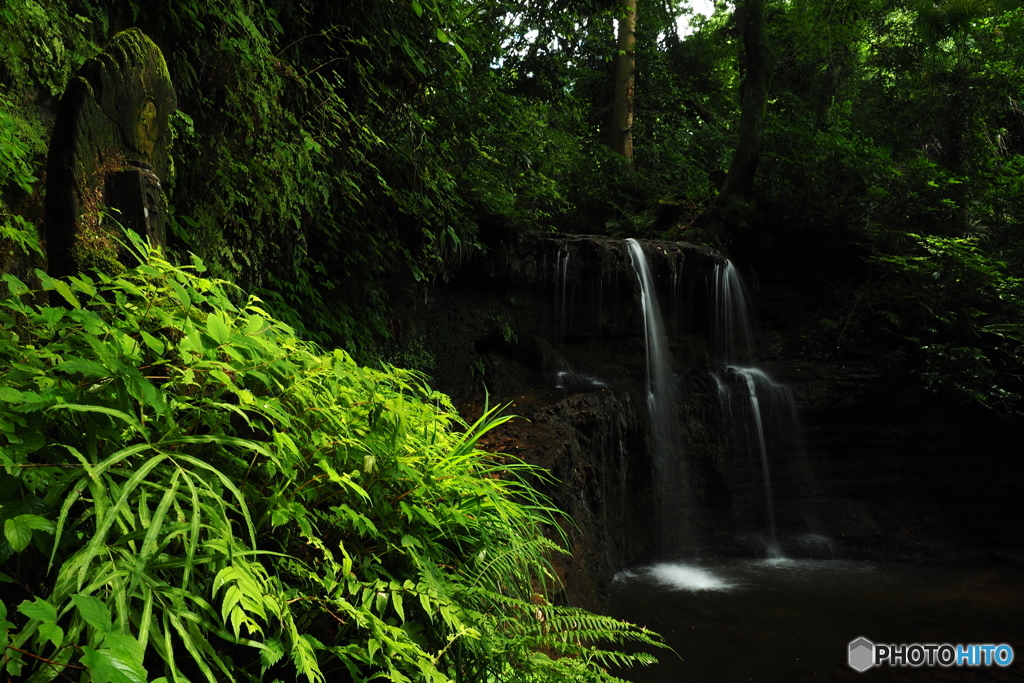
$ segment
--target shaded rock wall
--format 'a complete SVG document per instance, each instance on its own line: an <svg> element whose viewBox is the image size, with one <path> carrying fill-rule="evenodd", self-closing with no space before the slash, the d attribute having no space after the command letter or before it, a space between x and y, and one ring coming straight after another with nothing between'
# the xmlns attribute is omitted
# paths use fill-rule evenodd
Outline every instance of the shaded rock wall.
<svg viewBox="0 0 1024 683"><path fill-rule="evenodd" d="M481 410L485 386L492 402L511 402L508 412L521 416L496 430L484 444L547 467L559 483L542 485L556 504L577 522L564 528L574 555L559 564L571 602L600 609L607 584L618 569L672 555L659 530L659 488L650 454L650 427L646 399L644 334L638 283L623 240L587 236L537 237L466 270L455 280L424 289L395 311L400 342L393 360L423 368L474 417ZM775 515L784 552L794 556L959 561L1024 560L1019 493L1024 487L1023 429L928 400L905 381L867 369L808 363L785 351L795 345L792 336L812 310L782 324L770 318L756 345L770 375L792 387L805 433L788 451L770 456ZM693 517L688 556L763 556L767 531L766 495L759 457L729 452L729 439L709 358L710 288L717 255L682 243L644 243L661 302L679 390L678 414L683 435L675 455L688 469L684 504ZM787 275L784 295L773 295L769 278L758 281L759 302L771 302L770 310L787 311L784 298L801 299L799 284Z"/></svg>
<svg viewBox="0 0 1024 683"><path fill-rule="evenodd" d="M892 375L820 364L787 363L776 368L793 387L802 410L809 463L815 481L814 502L823 531L827 532L840 556L911 561L1024 563L1024 425L939 399Z"/></svg>
<svg viewBox="0 0 1024 683"><path fill-rule="evenodd" d="M635 393L603 389L573 393L552 389L534 389L517 396L509 410L519 416L484 437L480 444L485 448L515 455L546 468L556 481L538 483L560 509L568 513L574 523L564 523L560 532L552 531L552 537L563 533L573 551L571 556L556 558L555 565L566 587L568 603L598 607L612 571L653 553L658 539L650 514L655 507L651 460L646 455L643 398ZM479 403L465 406L474 413L479 412Z"/></svg>
<svg viewBox="0 0 1024 683"><path fill-rule="evenodd" d="M392 324L399 336L393 359L427 370L441 388L461 400L477 397L486 389L499 396L510 396L528 387L550 386L558 382L558 372L569 372L565 382L586 382L585 377L617 377L636 381L644 371L644 352L638 283L623 240L594 236L532 236L516 248L464 269L454 281L424 288L397 308ZM673 353L682 371L707 365L707 295L691 293L707 288L705 281L718 259L711 251L681 242L648 242L647 246L655 278L666 288L665 311ZM681 296L667 296L672 290Z"/></svg>
<svg viewBox="0 0 1024 683"><path fill-rule="evenodd" d="M778 235L771 247L747 256L747 282L753 284L759 323L759 350L774 375L794 389L804 425L808 463L814 478L812 503L837 555L886 559L967 562L1024 562L1024 421L1007 420L924 390L919 381L893 361L891 351L880 344L885 336L865 327L857 315L856 291L872 277L862 244L840 239L836 231L811 229Z"/></svg>
<svg viewBox="0 0 1024 683"><path fill-rule="evenodd" d="M681 553L743 554L751 543L736 540L768 529L760 460L736 460L728 457L716 382L709 373L710 285L719 256L683 242L644 242L644 247L661 304L678 388L677 413L683 436L672 454L685 476L685 486L656 481L650 454L650 428L646 394L646 349L638 280L623 240L589 236L535 237L527 240L519 248L463 272L459 280L430 287L397 312L403 344L394 360L428 369L440 389L454 395L473 416L481 411L484 386L493 401L510 402L509 412L522 416L496 431L487 445L548 467L560 483L547 489L557 506L573 517L577 526L566 529L575 554L563 567L574 601L594 606L614 571L636 563ZM686 550L665 545L658 495L677 498L687 517Z"/></svg>

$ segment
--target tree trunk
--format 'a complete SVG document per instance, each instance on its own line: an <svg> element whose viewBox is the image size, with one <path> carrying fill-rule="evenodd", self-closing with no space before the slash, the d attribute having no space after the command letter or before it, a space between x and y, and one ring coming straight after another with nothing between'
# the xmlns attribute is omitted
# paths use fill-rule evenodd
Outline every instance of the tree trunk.
<svg viewBox="0 0 1024 683"><path fill-rule="evenodd" d="M711 212L719 219L729 223L734 206L751 204L754 198L754 183L758 160L762 149L765 110L773 67L765 30L765 0L745 0L737 9L744 51L742 79L740 89L740 115L737 146L730 164L724 184Z"/></svg>
<svg viewBox="0 0 1024 683"><path fill-rule="evenodd" d="M627 11L625 17L619 18L615 73L613 110L609 144L613 150L625 157L632 166L633 156L632 130L634 111L633 107L635 66L635 35L637 15L637 7L636 0L626 0Z"/></svg>

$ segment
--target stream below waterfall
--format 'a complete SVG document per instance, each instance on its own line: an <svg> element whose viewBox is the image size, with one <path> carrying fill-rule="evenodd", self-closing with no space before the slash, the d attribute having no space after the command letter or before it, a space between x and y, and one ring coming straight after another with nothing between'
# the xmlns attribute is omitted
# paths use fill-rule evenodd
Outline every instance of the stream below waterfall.
<svg viewBox="0 0 1024 683"><path fill-rule="evenodd" d="M658 665L633 669L620 674L637 683L729 683L743 681L1024 681L1024 569L1017 567L922 565L839 560L734 560L655 565L621 572L613 582L609 609L614 616L648 627L662 634L677 654L660 652ZM1010 666L950 667L873 667L860 674L846 663L849 642L863 636L874 643L1009 644L1016 652Z"/></svg>

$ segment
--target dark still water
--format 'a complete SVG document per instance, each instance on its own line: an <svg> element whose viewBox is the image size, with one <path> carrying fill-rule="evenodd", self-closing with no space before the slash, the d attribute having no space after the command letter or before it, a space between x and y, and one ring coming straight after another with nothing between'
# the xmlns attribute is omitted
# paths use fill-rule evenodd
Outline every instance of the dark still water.
<svg viewBox="0 0 1024 683"><path fill-rule="evenodd" d="M1024 681L1024 568L973 567L806 560L750 560L726 562L658 565L622 572L612 585L611 614L660 632L678 655L663 651L656 666L629 670L619 675L638 683L724 683L757 681ZM860 636L879 644L1008 644L1014 649L1013 663L1006 667L872 667L861 673L848 666L848 645Z"/></svg>

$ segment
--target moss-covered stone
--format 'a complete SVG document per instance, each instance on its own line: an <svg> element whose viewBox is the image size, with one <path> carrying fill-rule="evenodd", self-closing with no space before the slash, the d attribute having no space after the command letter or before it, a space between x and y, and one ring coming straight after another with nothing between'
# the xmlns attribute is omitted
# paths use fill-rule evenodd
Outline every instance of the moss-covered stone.
<svg viewBox="0 0 1024 683"><path fill-rule="evenodd" d="M165 61L158 47L137 28L117 33L105 51L87 61L70 81L62 99L49 151L47 190L47 248L50 272L61 275L96 266L115 271L120 258L113 221L104 217L107 211L118 221L161 244L166 242L166 201L162 188L171 171L169 115L176 109L176 98Z"/></svg>

